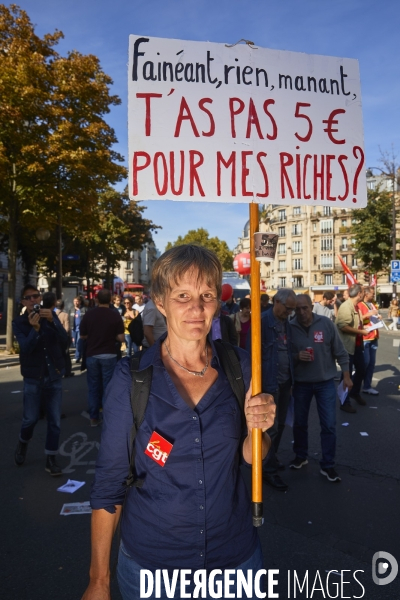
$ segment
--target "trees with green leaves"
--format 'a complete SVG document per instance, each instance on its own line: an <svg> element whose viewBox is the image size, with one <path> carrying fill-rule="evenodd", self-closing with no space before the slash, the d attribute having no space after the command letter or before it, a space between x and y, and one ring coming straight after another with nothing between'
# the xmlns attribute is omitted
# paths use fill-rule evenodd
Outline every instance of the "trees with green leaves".
<svg viewBox="0 0 400 600"><path fill-rule="evenodd" d="M114 131L103 119L112 106L120 103L119 98L110 93L111 79L102 71L98 58L73 52L62 58L54 49L62 33L46 34L41 38L35 34L34 28L26 12L15 6L0 5L0 215L0 234L6 237L9 273L7 312L7 349L12 347L12 320L15 302L16 264L19 248L19 240L26 240L25 246L35 249L37 245L33 238L38 227L44 227L52 231L61 227L68 236L77 237L80 226L88 231L96 220L93 216L98 208L99 194L126 176L126 169L119 164L124 159L112 149L116 139Z"/></svg>
<svg viewBox="0 0 400 600"><path fill-rule="evenodd" d="M186 244L197 244L215 252L221 263L224 270L228 271L233 269L233 254L226 242L221 240L217 236L210 238L207 230L203 228L200 228L196 230L189 230L185 236L179 236L175 242L168 242L166 249L167 250L175 246Z"/></svg>
<svg viewBox="0 0 400 600"><path fill-rule="evenodd" d="M353 210L353 218L357 221L352 225L351 233L355 240L355 245L356 255L363 263L366 269L371 273L388 272L392 255L392 217L393 197L391 193L387 191L383 191L377 190L368 190L368 196L367 207L360 209Z"/></svg>

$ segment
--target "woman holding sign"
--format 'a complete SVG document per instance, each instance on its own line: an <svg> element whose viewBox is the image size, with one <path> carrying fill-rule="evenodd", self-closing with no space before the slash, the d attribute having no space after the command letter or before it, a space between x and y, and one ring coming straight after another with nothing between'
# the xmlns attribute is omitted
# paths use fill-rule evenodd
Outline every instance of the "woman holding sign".
<svg viewBox="0 0 400 600"><path fill-rule="evenodd" d="M110 554L111 542L123 509L118 565L118 582L124 600L140 598L180 598L183 591L204 590L214 592L223 584L224 570L232 570L229 576L230 593L243 583L236 573L241 570L248 583L240 597L256 598L260 584L262 555L256 530L253 526L250 499L239 468L241 462L252 463L252 428L261 428L265 432L274 423L275 409L272 396L260 394L251 398L249 357L245 351L235 347L233 354L240 366L246 393L243 416L233 387L222 366L230 352L221 350L208 336L221 293L222 269L215 254L201 247L186 245L173 248L160 257L154 267L152 281L152 299L167 321L167 331L141 358L139 371L133 373L136 386L150 373L150 386L143 420L131 438L133 419L130 397L132 382L129 359L124 359L117 365L104 405L104 424L92 495L92 556L89 585L82 600L109 600ZM263 458L268 454L270 437L263 432ZM132 437L134 437L134 457L130 462ZM132 487L124 485L127 478Z"/></svg>

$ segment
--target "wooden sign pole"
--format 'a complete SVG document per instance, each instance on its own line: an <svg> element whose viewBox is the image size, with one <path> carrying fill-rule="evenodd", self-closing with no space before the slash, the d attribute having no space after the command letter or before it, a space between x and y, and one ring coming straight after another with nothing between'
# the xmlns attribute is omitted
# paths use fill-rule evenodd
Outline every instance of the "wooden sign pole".
<svg viewBox="0 0 400 600"><path fill-rule="evenodd" d="M259 224L259 207L258 203L252 203L249 205L250 211L250 246L251 268L251 346L252 368L252 396L262 392L261 365L261 318L260 285L260 266L255 257L254 233L258 232ZM252 503L253 525L257 527L262 525L263 519L262 488L262 429L252 429Z"/></svg>

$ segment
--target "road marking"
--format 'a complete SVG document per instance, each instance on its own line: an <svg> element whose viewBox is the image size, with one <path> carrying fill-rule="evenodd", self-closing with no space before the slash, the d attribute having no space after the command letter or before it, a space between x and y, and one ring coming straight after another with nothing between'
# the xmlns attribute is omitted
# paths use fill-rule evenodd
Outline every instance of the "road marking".
<svg viewBox="0 0 400 600"><path fill-rule="evenodd" d="M96 441L89 441L85 432L77 432L64 441L60 447L59 452L62 456L66 456L70 457L70 461L66 468L63 469L63 473L73 473L76 469L76 467L82 467L91 465L95 465L96 461L97 453L100 443ZM95 456L93 460L81 460L93 451L95 451ZM94 468L90 468L86 470L87 475L94 473Z"/></svg>
<svg viewBox="0 0 400 600"><path fill-rule="evenodd" d="M398 339L393 339L393 347L399 347L400 345L400 338L396 338Z"/></svg>

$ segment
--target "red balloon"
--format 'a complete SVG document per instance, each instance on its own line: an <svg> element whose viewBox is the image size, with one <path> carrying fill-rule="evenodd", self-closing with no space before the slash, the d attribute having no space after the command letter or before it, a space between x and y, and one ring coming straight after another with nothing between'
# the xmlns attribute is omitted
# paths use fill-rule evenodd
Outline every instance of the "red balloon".
<svg viewBox="0 0 400 600"><path fill-rule="evenodd" d="M227 283L224 283L222 286L222 290L221 299L224 303L225 302L231 298L232 298L233 293L233 289L231 285Z"/></svg>
<svg viewBox="0 0 400 600"><path fill-rule="evenodd" d="M251 270L250 265L250 253L241 253L234 257L233 265L235 271L242 275L246 275L250 274Z"/></svg>

